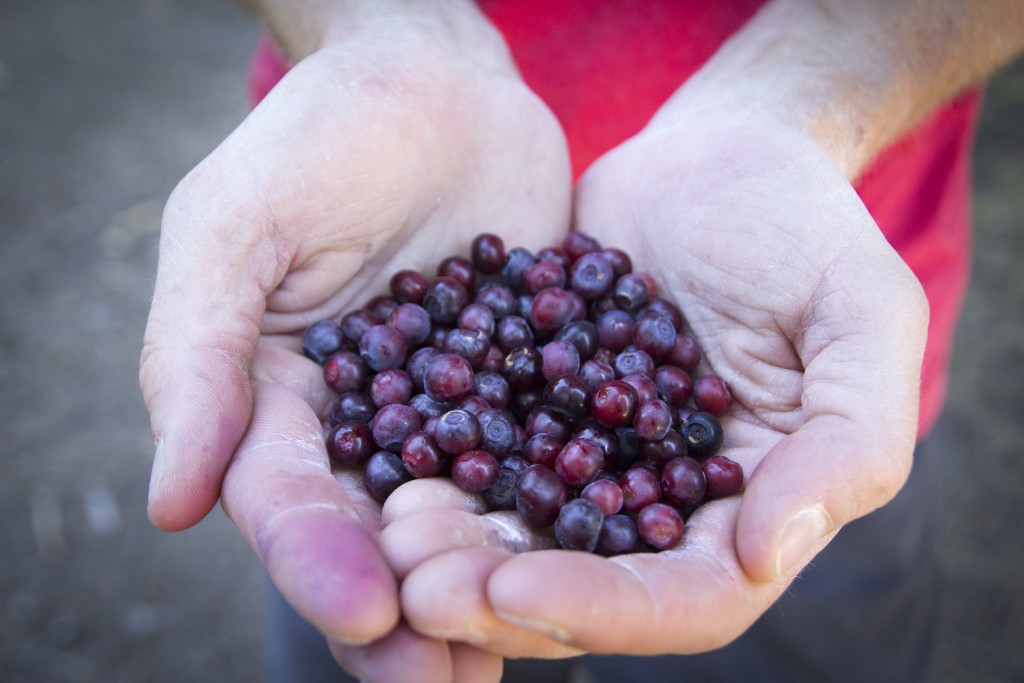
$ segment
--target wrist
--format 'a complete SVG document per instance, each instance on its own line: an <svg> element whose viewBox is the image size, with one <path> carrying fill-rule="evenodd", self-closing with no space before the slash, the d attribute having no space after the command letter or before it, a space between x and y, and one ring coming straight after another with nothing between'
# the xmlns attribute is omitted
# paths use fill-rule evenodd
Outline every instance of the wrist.
<svg viewBox="0 0 1024 683"><path fill-rule="evenodd" d="M712 125L751 120L796 129L816 141L852 181L880 151L934 109L980 81L1024 46L1022 6L995 0L991 3L961 3L956 0L936 0L932 4L875 2L851 3L828 0L772 0L718 50L711 60L674 94L651 123L656 128L708 120Z"/></svg>
<svg viewBox="0 0 1024 683"><path fill-rule="evenodd" d="M474 3L467 0L390 0L351 2L339 2L331 0L237 0L264 23L280 51L292 65L321 50L336 47L352 48L361 44L377 53L383 49L408 50L420 49L424 43L445 43L459 48L459 53L485 70L514 74L511 57L501 35L487 20Z"/></svg>

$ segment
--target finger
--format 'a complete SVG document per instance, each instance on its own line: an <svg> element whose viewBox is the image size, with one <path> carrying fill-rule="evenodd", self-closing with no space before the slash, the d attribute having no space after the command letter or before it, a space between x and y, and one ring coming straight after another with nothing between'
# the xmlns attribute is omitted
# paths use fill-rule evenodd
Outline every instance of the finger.
<svg viewBox="0 0 1024 683"><path fill-rule="evenodd" d="M744 567L753 579L766 582L803 566L822 546L825 539L843 525L880 507L894 496L909 475L917 429L920 368L927 325L927 308L915 279L901 265L872 275L872 282L881 286L840 289L838 283L855 281L849 273L833 272L815 302L810 325L797 347L805 367L801 405L806 424L773 446L750 476L737 530L738 551ZM850 265L836 264L837 272Z"/></svg>
<svg viewBox="0 0 1024 683"><path fill-rule="evenodd" d="M481 496L464 491L455 485L450 478L442 477L431 477L433 478L415 479L399 487L384 503L382 512L383 522L387 525L402 517L412 514L418 514L430 508L442 508L465 511L469 513L482 514L488 509Z"/></svg>
<svg viewBox="0 0 1024 683"><path fill-rule="evenodd" d="M392 683L396 681L422 681L426 683L453 683L452 658L446 643L416 633L403 623L399 623L390 633L368 645L354 646L329 641L331 652L340 665L364 683Z"/></svg>
<svg viewBox="0 0 1024 683"><path fill-rule="evenodd" d="M249 420L252 399L247 375L258 337L266 292L280 279L283 262L266 233L265 222L251 204L242 201L232 189L197 170L179 185L165 209L162 228L158 274L141 357L140 382L157 447L150 487L149 515L154 524L169 531L189 527L204 517L215 504L227 464Z"/></svg>
<svg viewBox="0 0 1024 683"><path fill-rule="evenodd" d="M330 471L320 424L306 403L288 389L261 381L254 385L254 406L252 422L225 476L222 498L223 508L262 559L274 583L297 612L331 638L350 643L364 643L385 635L398 620L397 588L392 575L368 533L361 526L358 513Z"/></svg>
<svg viewBox="0 0 1024 683"><path fill-rule="evenodd" d="M738 499L725 499L704 505L688 521L683 540L676 548L658 553L638 553L609 559L585 553L558 551L528 553L512 558L494 569L486 586L488 602L500 619L574 648L601 653L646 654L703 652L723 646L741 634L780 595L787 581L761 584L751 583L736 558L733 533L739 504ZM403 609L409 610L409 585L402 590ZM418 576L419 568L409 578Z"/></svg>
<svg viewBox="0 0 1024 683"><path fill-rule="evenodd" d="M404 580L401 591L402 611L409 623L416 631L439 639L461 642L508 657L562 658L578 655L580 651L537 632L498 618L488 603L487 584L492 573L506 562L518 558L515 554L503 549L478 547L438 555L414 569ZM518 588L525 592L532 590L528 584Z"/></svg>
<svg viewBox="0 0 1024 683"><path fill-rule="evenodd" d="M454 642L448 644L452 662L453 676L454 683L499 683L502 677L503 669L503 658L499 655L482 650L472 646Z"/></svg>
<svg viewBox="0 0 1024 683"><path fill-rule="evenodd" d="M527 526L515 511L502 511L481 515L477 512L433 506L416 514L408 514L387 525L377 541L382 552L397 577L402 578L420 564L433 557L453 549L484 547L503 548L512 552L520 552L555 547L555 542L550 534L539 534Z"/></svg>
<svg viewBox="0 0 1024 683"><path fill-rule="evenodd" d="M330 643L331 652L341 666L365 683L392 683L396 681L416 681L420 683L499 683L502 672L502 658L498 655L486 652L467 645L446 642L423 636L410 629L406 623L400 623L393 631L383 638L367 646L351 646L338 643Z"/></svg>

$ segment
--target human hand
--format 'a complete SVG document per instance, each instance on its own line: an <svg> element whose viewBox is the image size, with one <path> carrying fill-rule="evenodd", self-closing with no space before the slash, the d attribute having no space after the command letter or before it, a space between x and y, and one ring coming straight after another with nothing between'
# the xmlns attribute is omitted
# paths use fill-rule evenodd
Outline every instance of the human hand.
<svg viewBox="0 0 1024 683"><path fill-rule="evenodd" d="M582 179L576 194L576 227L632 254L637 269L650 271L681 308L705 352L706 369L722 376L731 386L735 406L723 420L726 441L722 452L743 466L748 482L742 495L705 504L689 519L683 540L674 550L612 558L562 551L517 554L525 530L466 512L432 509L395 518L380 537L383 553L404 578L401 592L403 615L421 633L463 641L510 656L559 656L580 651L633 654L688 653L710 650L730 642L753 623L844 524L885 503L897 492L909 470L916 433L919 378L928 311L918 282L886 242L837 165L814 141L794 128L740 114L733 116L674 116L657 123L595 164ZM436 506L434 493L399 491L391 504L404 509ZM433 527L433 537L418 532Z"/></svg>
<svg viewBox="0 0 1024 683"><path fill-rule="evenodd" d="M499 38L484 25L463 45L463 32L478 19L473 8L454 28L434 22L425 10L412 18L376 15L348 20L331 43L299 63L235 131L177 186L164 212L157 282L142 355L140 377L157 447L150 493L149 517L164 530L180 530L200 521L220 497L225 510L261 557L276 585L299 613L337 642L363 643L387 634L399 618L395 581L373 545L374 515L348 487L339 486L329 467L320 424L326 399L317 366L300 355L295 335L316 319L331 318L385 289L388 277L397 270L434 265L442 255L466 250L471 236L483 230L516 234L521 243L539 248L568 223L570 182L564 142L554 118L517 78Z"/></svg>

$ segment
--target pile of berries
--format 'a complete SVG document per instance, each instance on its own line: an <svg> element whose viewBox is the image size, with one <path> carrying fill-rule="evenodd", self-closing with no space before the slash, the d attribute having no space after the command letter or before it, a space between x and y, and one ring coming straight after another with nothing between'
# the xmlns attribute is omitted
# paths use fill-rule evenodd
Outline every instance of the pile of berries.
<svg viewBox="0 0 1024 683"><path fill-rule="evenodd" d="M337 321L316 321L303 334L304 353L323 367L324 380L339 396L331 408L326 444L331 460L344 467L363 467L366 490L380 502L411 478L447 476L463 490L481 494L492 510L515 510L534 529L552 528L560 547L610 555L671 547L681 539L685 518L704 501L738 493L744 481L741 466L716 452L724 440L719 420L733 402L726 382L712 373L693 379L702 352L695 340L683 331L684 319L677 306L660 297L651 276L633 272L630 256L616 248L604 248L586 233L572 232L559 247L545 248L535 255L519 247L507 251L500 237L482 233L473 240L469 259L454 255L441 261L433 278L412 270L399 271L389 281L390 296L379 296Z"/></svg>

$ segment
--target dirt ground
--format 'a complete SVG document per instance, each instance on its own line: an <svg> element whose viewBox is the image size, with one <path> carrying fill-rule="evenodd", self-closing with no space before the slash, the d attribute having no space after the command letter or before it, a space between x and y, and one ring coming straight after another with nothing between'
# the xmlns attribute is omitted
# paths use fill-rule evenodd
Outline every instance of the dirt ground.
<svg viewBox="0 0 1024 683"><path fill-rule="evenodd" d="M0 680L8 682L111 683L199 681L248 682L260 679L263 573L219 510L186 534L162 534L147 524L144 509L152 447L137 383L137 361L153 278L160 211L172 186L246 114L243 73L259 29L227 2L200 0L43 0L0 3L0 292L0 540ZM1024 374L1024 228L1024 64L998 76L987 100L977 153L977 252L954 363L949 406L939 430L947 487L942 543L948 592L942 618L941 681L948 683L1024 680L1024 580L1024 545L1019 527L1024 485Z"/></svg>

